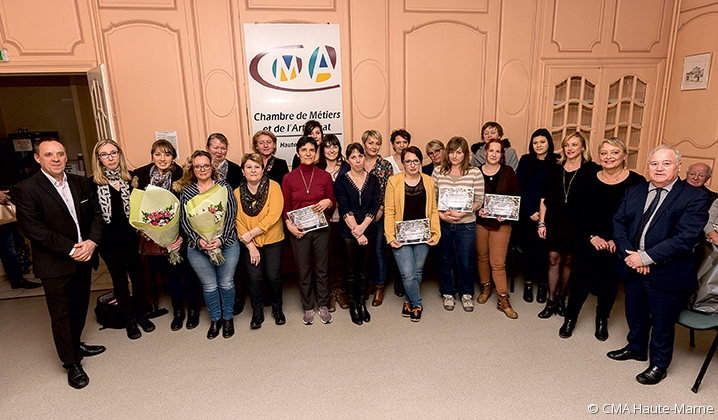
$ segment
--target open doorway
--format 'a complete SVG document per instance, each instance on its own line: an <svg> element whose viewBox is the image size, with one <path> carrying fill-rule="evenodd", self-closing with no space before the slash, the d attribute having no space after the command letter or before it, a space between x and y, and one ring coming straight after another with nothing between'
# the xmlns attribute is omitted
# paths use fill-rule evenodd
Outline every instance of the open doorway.
<svg viewBox="0 0 718 420"><path fill-rule="evenodd" d="M91 175L91 153L97 138L88 83L87 73L58 75L8 75L0 76L0 137L2 141L3 151L14 165L31 165L35 162L31 151L26 150L29 142L12 141L19 138L32 138L37 133L56 133L65 146L68 154L68 171L82 175ZM34 172L31 168L14 167L21 180Z"/></svg>

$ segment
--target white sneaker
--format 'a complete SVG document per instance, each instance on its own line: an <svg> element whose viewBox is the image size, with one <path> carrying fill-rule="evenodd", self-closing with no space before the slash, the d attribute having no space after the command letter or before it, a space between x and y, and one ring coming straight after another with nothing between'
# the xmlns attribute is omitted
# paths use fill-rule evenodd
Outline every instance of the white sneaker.
<svg viewBox="0 0 718 420"><path fill-rule="evenodd" d="M466 312L472 312L474 308L472 295L471 295L466 294L462 295L461 300L463 308Z"/></svg>
<svg viewBox="0 0 718 420"><path fill-rule="evenodd" d="M455 299L453 295L444 294L443 297L443 305L445 309L452 312L455 306Z"/></svg>

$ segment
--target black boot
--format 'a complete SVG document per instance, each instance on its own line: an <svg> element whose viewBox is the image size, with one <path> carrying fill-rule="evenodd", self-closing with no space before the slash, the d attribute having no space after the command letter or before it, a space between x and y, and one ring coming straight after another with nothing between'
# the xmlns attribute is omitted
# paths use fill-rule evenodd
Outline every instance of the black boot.
<svg viewBox="0 0 718 420"><path fill-rule="evenodd" d="M350 316L353 323L357 325L362 325L363 323L363 313L361 316L359 313L359 309L360 305L353 301L351 302L350 303Z"/></svg>
<svg viewBox="0 0 718 420"><path fill-rule="evenodd" d="M548 284L539 282L538 284L537 291L536 301L539 303L545 303L547 299L547 285Z"/></svg>
<svg viewBox="0 0 718 420"><path fill-rule="evenodd" d="M565 306L565 297L563 296L557 295L556 298L556 304L555 313L560 316L565 316L566 309Z"/></svg>
<svg viewBox="0 0 718 420"><path fill-rule="evenodd" d="M534 301L533 294L532 283L530 282L525 282L524 285L524 289L523 300L526 302L530 303Z"/></svg>
<svg viewBox="0 0 718 420"><path fill-rule="evenodd" d="M188 330L193 329L198 326L199 322L199 310L190 308L188 311L188 317L187 321L186 326Z"/></svg>
<svg viewBox="0 0 718 420"><path fill-rule="evenodd" d="M366 323L370 322L371 318L371 316L367 309L365 300L361 304L361 310L363 314L363 321Z"/></svg>
<svg viewBox="0 0 718 420"><path fill-rule="evenodd" d="M175 309L173 315L174 317L171 323L171 330L173 331L177 331L181 329L182 328L185 317L185 313L184 309Z"/></svg>
<svg viewBox="0 0 718 420"><path fill-rule="evenodd" d="M406 293L404 288L403 281L400 279L395 279L394 284L394 294L399 297L404 297Z"/></svg>
<svg viewBox="0 0 718 420"><path fill-rule="evenodd" d="M545 308L538 314L538 317L543 319L550 318L553 314L555 310L555 305L556 305L555 301L551 300L547 300Z"/></svg>
<svg viewBox="0 0 718 420"><path fill-rule="evenodd" d="M211 321L211 323L207 333L207 338L211 340L215 338L219 335L222 321L220 320L216 320L218 321Z"/></svg>
<svg viewBox="0 0 718 420"><path fill-rule="evenodd" d="M233 336L235 331L234 329L233 320L232 318L226 320L222 320L223 333L223 337L225 338L229 338Z"/></svg>
<svg viewBox="0 0 718 420"><path fill-rule="evenodd" d="M596 318L596 325L595 336L597 340L602 341L606 341L609 336L607 326L608 318L597 315Z"/></svg>
<svg viewBox="0 0 718 420"><path fill-rule="evenodd" d="M571 318L566 317L562 326L560 327L559 332L559 336L564 339L569 338L572 336L572 332L575 327L576 323L576 320Z"/></svg>

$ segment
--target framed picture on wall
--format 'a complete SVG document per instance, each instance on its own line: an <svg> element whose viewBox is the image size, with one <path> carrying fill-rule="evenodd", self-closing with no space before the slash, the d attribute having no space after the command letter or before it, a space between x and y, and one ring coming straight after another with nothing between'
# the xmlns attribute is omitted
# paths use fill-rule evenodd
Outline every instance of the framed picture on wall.
<svg viewBox="0 0 718 420"><path fill-rule="evenodd" d="M682 79L681 90L694 90L707 89L710 70L711 59L712 53L707 53L688 56L684 57L684 66Z"/></svg>

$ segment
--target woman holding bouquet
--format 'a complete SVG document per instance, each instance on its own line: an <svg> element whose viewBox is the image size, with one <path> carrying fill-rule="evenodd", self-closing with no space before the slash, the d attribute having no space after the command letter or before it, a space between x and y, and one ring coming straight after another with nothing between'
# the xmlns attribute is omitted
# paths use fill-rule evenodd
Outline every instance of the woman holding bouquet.
<svg viewBox="0 0 718 420"><path fill-rule="evenodd" d="M307 231L300 226L295 226L289 213L293 211L302 209L306 212L309 208L321 221L322 215L327 223L334 207L334 193L331 175L314 164L318 144L312 137L302 136L296 144L297 155L302 163L285 177L282 187L284 199L284 208L283 215L287 228L292 236L290 237L295 260L298 270L302 305L305 312L303 319L305 325L313 325L315 296L312 284L312 275L316 281L316 298L318 302L321 322L327 324L333 320L328 308L329 301L328 274L329 240L330 234L327 225Z"/></svg>
<svg viewBox="0 0 718 420"><path fill-rule="evenodd" d="M455 284L454 267L458 268L459 287L458 291L464 311L468 312L473 311L474 279L473 256L471 251L475 249L476 239L476 217L475 213L483 203L484 179L480 170L470 164L471 156L467 141L462 137L452 137L447 144L441 166L434 170L432 177L435 182L438 198L441 189L446 188L447 195L457 191L473 190L472 197L465 197L470 201L461 203L465 209L445 208L439 212L442 240L439 245L440 261L439 279L444 309L451 311L455 306L455 297L457 290Z"/></svg>
<svg viewBox="0 0 718 420"><path fill-rule="evenodd" d="M367 274L371 258L375 254L376 226L373 222L380 208L381 188L377 177L365 171L364 166L364 147L358 143L352 143L347 148L347 159L351 167L350 171L338 177L335 182L335 192L339 210L340 220L338 228L346 269L345 287L349 297L350 313L352 322L358 325L369 322L371 318L366 306L366 294L368 279Z"/></svg>
<svg viewBox="0 0 718 420"><path fill-rule="evenodd" d="M142 262L138 252L127 252L128 248L134 251L139 249L139 234L129 223L129 200L131 189L130 185L131 177L128 171L124 155L118 144L112 140L101 140L95 146L93 153L93 175L91 179L96 185L103 218L105 224L98 248L100 253L108 268L113 284L114 294L125 321L128 339L137 339L142 336L137 324L147 333L154 330L155 326L146 316L147 299L146 284ZM132 295L129 289L128 274L132 284Z"/></svg>
<svg viewBox="0 0 718 420"><path fill-rule="evenodd" d="M208 340L216 338L222 328L224 338L229 338L234 334L233 311L235 296L234 275L240 252L235 225L237 205L231 186L225 181L217 181L217 169L212 163L212 156L204 150L197 150L192 154L185 169L184 183L191 183L181 191L180 197L182 216L181 221L182 227L186 234L188 243L187 256L201 282L211 322L207 335ZM223 211L224 220L216 225L216 231L202 235L197 231L198 225L192 219L203 212L214 213L214 223L221 219ZM226 195L221 195L220 188L226 188Z"/></svg>
<svg viewBox="0 0 718 420"><path fill-rule="evenodd" d="M186 298L189 311L186 325L187 329L193 329L199 325L199 302L198 281L192 268L186 259L186 245L181 233L177 240L170 246L171 250L179 252L182 257L183 261L177 264L171 264L166 256L147 256L148 265L156 266L156 271L166 272L174 311L170 328L175 332L182 328L185 317L184 302ZM134 171L132 186L143 190L150 184L168 190L179 196L182 187L179 182L184 174L182 168L173 161L177 155L175 148L168 140L160 139L153 143L151 151L152 163L139 168Z"/></svg>
<svg viewBox="0 0 718 420"><path fill-rule="evenodd" d="M239 203L236 219L237 234L241 244L241 253L247 271L249 292L253 313L250 325L251 329L259 329L264 321L263 296L263 282L267 282L269 286L273 317L277 326L287 323L282 308L282 283L281 274L284 231L281 219L284 203L281 188L278 183L264 176L264 160L261 155L253 153L243 156L242 167L244 178L234 193L236 199Z"/></svg>
<svg viewBox="0 0 718 420"><path fill-rule="evenodd" d="M392 248L399 269L406 294L404 300L402 315L416 322L420 321L423 308L420 293L420 286L422 279L424 263L430 247L436 245L441 237L434 182L431 177L421 173L422 151L415 146L410 146L401 152L401 158L405 172L400 173L389 178L386 190L384 227L386 240ZM409 221L422 219L429 219L430 239L425 243L404 244L397 239L395 222Z"/></svg>
<svg viewBox="0 0 718 420"><path fill-rule="evenodd" d="M477 300L480 304L486 303L491 294L491 279L493 278L498 294L497 309L513 320L519 317L511 305L509 299L505 266L507 251L512 229L511 221L505 221L502 217L490 218L485 208L480 208L478 214L476 233L476 247L480 280L480 293ZM518 180L512 168L504 163L504 143L498 139L489 139L485 145L486 163L480 168L484 178L484 193L492 194L516 196L520 194Z"/></svg>

